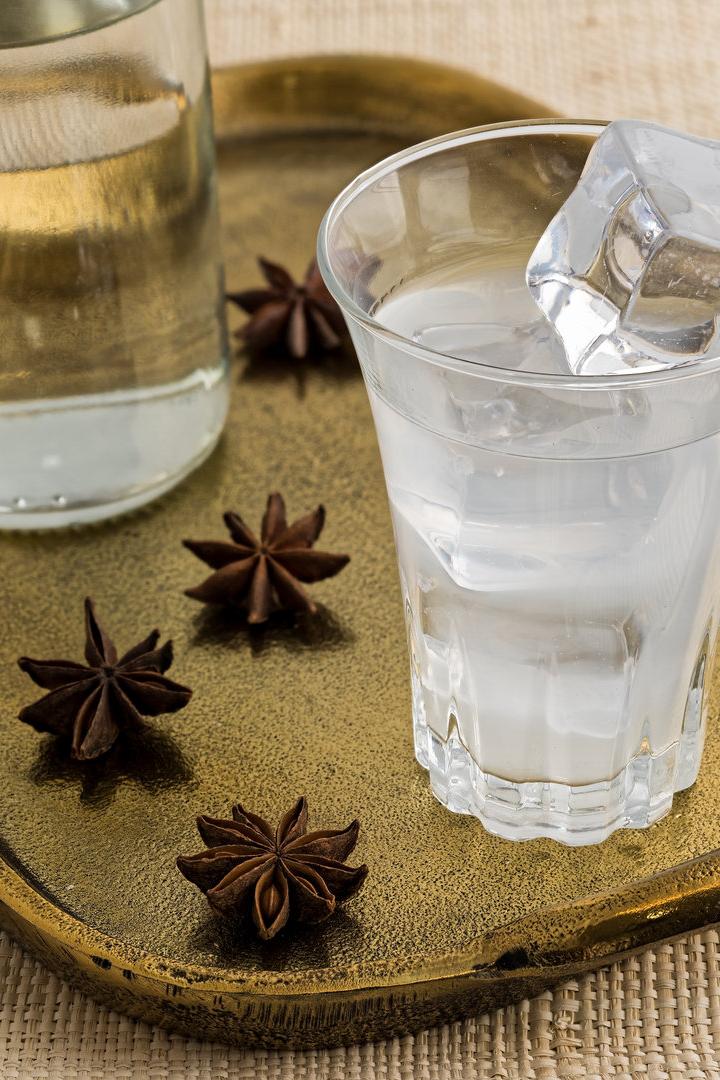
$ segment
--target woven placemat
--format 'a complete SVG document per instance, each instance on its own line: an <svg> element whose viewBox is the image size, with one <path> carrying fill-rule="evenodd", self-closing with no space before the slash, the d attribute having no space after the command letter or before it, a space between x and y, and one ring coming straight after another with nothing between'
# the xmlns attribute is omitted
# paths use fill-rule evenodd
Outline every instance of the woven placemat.
<svg viewBox="0 0 720 1080"><path fill-rule="evenodd" d="M622 1080L691 1080L720 1077L720 937L714 928L642 954L530 1000L481 1018L374 1045L309 1052L244 1050L194 1041L131 1020L95 1004L35 963L4 935L0 935L0 985L4 986L0 1028L0 1056L3 1080L102 1080L185 1080L411 1080L572 1080L583 1077Z"/></svg>
<svg viewBox="0 0 720 1080"><path fill-rule="evenodd" d="M246 1051L193 1041L129 1020L95 1004L54 977L0 933L0 1076L5 1080L291 1080L476 1080L544 1080L588 1078L623 1080L720 1080L720 954L718 933L712 929L645 953L508 1009L413 1037L362 1047L313 1052ZM718 137L720 128L716 99L720 6L690 0L427 0L206 0L211 57L216 65L295 54L361 52L401 53L456 63L548 103L551 112L594 118L642 116Z"/></svg>

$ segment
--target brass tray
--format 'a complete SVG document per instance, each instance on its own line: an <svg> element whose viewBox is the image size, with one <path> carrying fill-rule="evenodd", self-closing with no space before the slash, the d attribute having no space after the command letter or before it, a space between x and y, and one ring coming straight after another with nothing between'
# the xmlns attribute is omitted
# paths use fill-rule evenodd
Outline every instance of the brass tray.
<svg viewBox="0 0 720 1080"><path fill-rule="evenodd" d="M308 1047L352 1042L414 1030L509 1001L631 950L717 919L720 888L720 744L715 705L702 775L694 791L678 796L672 815L649 831L618 833L600 848L567 849L548 842L513 844L490 837L474 820L451 815L435 801L412 755L408 667L389 516L365 392L354 358L348 353L310 365L237 362L233 408L224 442L212 459L170 496L141 514L99 527L61 534L2 535L3 598L0 793L0 911L4 925L53 969L97 998L127 1013L201 1037L225 1041ZM342 58L267 64L221 72L215 80L222 207L229 287L254 282L256 252L280 259L299 272L309 258L320 216L333 195L358 171L400 146L447 129L537 113L541 108L462 72L396 59ZM306 792L314 824L332 826L359 815L364 827L356 856L372 868L365 889L331 921L263 945L243 939L213 919L201 894L175 871L175 855L198 850L195 813L223 815L238 798L272 818ZM92 767L71 764L45 739L14 719L35 691L13 662L19 654L79 656L82 642L81 598L92 593L120 646L157 624L177 643L173 675L196 690L186 711L151 722L149 739L135 755L127 747ZM221 511L234 506L251 518L259 516L270 487L285 491L293 515L324 499L328 509L327 548L351 552L351 566L313 591L324 607L316 620L252 634L184 598L182 589L202 577L202 568L178 541L221 535Z"/></svg>

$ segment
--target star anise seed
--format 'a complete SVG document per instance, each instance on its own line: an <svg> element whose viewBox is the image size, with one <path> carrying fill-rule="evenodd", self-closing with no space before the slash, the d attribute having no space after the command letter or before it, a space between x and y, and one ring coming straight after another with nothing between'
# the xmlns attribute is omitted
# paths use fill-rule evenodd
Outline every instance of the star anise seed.
<svg viewBox="0 0 720 1080"><path fill-rule="evenodd" d="M286 268L259 257L258 263L268 287L251 289L227 294L227 299L252 316L238 334L252 350L260 350L279 345L284 347L294 359L305 359L313 345L327 351L339 347L346 329L340 309L324 283L314 259L310 265L302 283L296 283Z"/></svg>
<svg viewBox="0 0 720 1080"><path fill-rule="evenodd" d="M279 493L272 493L268 498L259 540L236 512L225 512L224 519L232 541L183 541L184 546L210 566L215 572L199 585L186 591L186 595L204 603L236 606L247 610L249 624L265 623L273 610L307 611L313 615L318 610L301 584L314 582L336 575L347 565L350 556L311 550L324 525L325 513L322 505L288 526L284 499Z"/></svg>
<svg viewBox="0 0 720 1080"><path fill-rule="evenodd" d="M18 665L36 684L51 692L20 711L19 719L39 731L72 737L71 756L79 761L99 758L112 747L122 730L140 723L142 717L179 711L189 703L192 691L164 676L164 672L171 666L173 656L171 640L157 648L160 633L156 630L118 659L117 650L98 620L92 600L85 599L85 621L86 633L85 656L88 666L69 660L37 660L26 657L19 658Z"/></svg>
<svg viewBox="0 0 720 1080"><path fill-rule="evenodd" d="M208 849L196 855L177 858L177 865L182 874L201 889L213 910L224 918L240 918L251 913L258 935L265 940L273 938L287 923L291 915L298 921L317 923L331 916L337 905L359 891L368 872L367 866L349 867L344 861L357 845L359 822L354 820L345 830L307 832L307 802L302 796L274 829L262 818L236 805L232 808L232 820L215 819L204 815L197 819L198 830Z"/></svg>

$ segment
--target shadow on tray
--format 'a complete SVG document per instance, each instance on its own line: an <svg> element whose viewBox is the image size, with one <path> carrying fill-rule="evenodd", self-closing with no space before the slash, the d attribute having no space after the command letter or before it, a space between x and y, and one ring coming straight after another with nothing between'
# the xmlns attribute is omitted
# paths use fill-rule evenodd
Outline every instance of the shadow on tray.
<svg viewBox="0 0 720 1080"><path fill-rule="evenodd" d="M243 348L238 349L235 359L239 371L238 382L274 385L290 379L295 381L298 399L304 398L309 379L316 378L333 383L343 383L356 380L362 376L353 347L349 342L344 342L341 348L325 353L311 354L304 360L293 359L280 349L250 352Z"/></svg>
<svg viewBox="0 0 720 1080"><path fill-rule="evenodd" d="M173 737L155 727L143 724L137 730L124 732L109 752L100 759L87 762L76 761L71 758L67 739L52 736L42 741L29 777L37 785L62 782L75 786L80 784L80 801L94 808L102 808L112 802L117 788L124 780L135 781L151 794L190 783L194 778L193 770Z"/></svg>
<svg viewBox="0 0 720 1080"><path fill-rule="evenodd" d="M360 924L343 910L337 910L327 922L313 925L290 925L271 941L265 942L258 939L250 917L234 923L225 921L210 914L190 934L191 945L216 962L220 960L230 966L234 963L245 965L250 961L260 970L281 972L295 967L298 955L302 955L303 966L317 968L329 967L331 962L330 936L337 942L337 937L363 933Z"/></svg>
<svg viewBox="0 0 720 1080"><path fill-rule="evenodd" d="M337 649L351 644L355 639L354 633L330 610L319 604L316 615L295 614L287 612L275 612L263 626L250 625L242 612L226 608L205 607L196 616L193 644L236 647L244 642L248 644L253 655L261 655L270 649L281 647L290 652L299 652L320 648Z"/></svg>

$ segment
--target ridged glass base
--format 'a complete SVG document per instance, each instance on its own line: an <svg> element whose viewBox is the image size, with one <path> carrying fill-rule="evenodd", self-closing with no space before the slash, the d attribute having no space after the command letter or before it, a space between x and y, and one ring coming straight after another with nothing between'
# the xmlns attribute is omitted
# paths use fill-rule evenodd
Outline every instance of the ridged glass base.
<svg viewBox="0 0 720 1080"><path fill-rule="evenodd" d="M418 762L428 770L433 793L452 812L475 815L489 832L514 841L545 837L573 846L600 843L620 828L645 828L660 819L671 809L673 793L691 785L697 777L703 746L703 725L691 726L678 742L659 754L639 753L625 769L608 781L578 786L543 781L516 783L483 772L471 757L454 727L446 741L439 738L426 724L419 709L414 708L415 751Z"/></svg>

